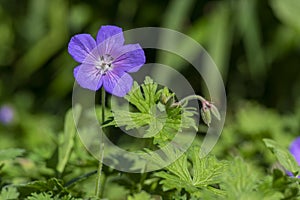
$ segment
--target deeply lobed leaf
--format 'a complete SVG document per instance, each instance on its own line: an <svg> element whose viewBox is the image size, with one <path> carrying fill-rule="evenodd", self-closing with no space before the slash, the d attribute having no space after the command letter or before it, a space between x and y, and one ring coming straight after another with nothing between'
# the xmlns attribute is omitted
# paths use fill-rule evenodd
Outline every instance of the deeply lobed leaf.
<svg viewBox="0 0 300 200"><path fill-rule="evenodd" d="M143 128L144 136L154 138L153 143L156 144L163 145L172 139L176 133L181 132L185 128L192 128L197 130L197 126L193 116L196 115L195 108L181 106L174 104L174 99L175 94L170 92L168 88L158 89L158 84L154 82L150 77L146 77L144 83L140 86L135 82L131 91L125 97L129 103L136 107L137 112L132 112L125 110L121 110L113 113L114 121L104 125L104 127L113 125L117 127L125 126L126 131L127 130Z"/></svg>

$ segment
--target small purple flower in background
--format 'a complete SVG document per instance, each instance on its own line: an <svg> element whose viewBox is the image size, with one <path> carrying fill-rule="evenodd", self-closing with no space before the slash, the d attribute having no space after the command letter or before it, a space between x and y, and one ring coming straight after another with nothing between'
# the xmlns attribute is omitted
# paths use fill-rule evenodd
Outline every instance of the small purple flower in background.
<svg viewBox="0 0 300 200"><path fill-rule="evenodd" d="M9 124L13 121L14 117L14 111L12 107L7 105L4 105L0 107L0 123L4 124L5 125Z"/></svg>
<svg viewBox="0 0 300 200"><path fill-rule="evenodd" d="M90 34L78 34L71 38L68 48L69 53L74 59L81 64L74 69L74 76L78 84L82 87L91 90L96 91L101 88L102 85L107 92L120 97L125 96L130 90L132 86L133 80L131 76L127 73L137 72L145 63L145 56L143 50L139 44L130 44L124 45L124 38L122 29L116 26L107 25L109 26L102 26L98 32L96 39L96 42Z"/></svg>
<svg viewBox="0 0 300 200"><path fill-rule="evenodd" d="M289 149L291 153L294 157L300 167L300 137L297 137L291 144L289 148Z"/></svg>
<svg viewBox="0 0 300 200"><path fill-rule="evenodd" d="M293 156L297 162L300 167L300 137L297 137L290 145L289 150L290 152ZM294 176L291 172L287 171L287 174L290 176ZM300 176L297 176L297 178L300 178Z"/></svg>

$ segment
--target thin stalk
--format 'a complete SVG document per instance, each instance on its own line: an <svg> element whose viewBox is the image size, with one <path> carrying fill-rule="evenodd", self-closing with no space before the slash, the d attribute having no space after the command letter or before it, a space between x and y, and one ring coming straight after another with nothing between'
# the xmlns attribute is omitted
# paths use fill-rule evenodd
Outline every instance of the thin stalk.
<svg viewBox="0 0 300 200"><path fill-rule="evenodd" d="M195 99L200 100L203 104L203 102L207 102L204 98L198 95L190 95L184 98L178 102L180 105L184 103L186 101L192 100Z"/></svg>
<svg viewBox="0 0 300 200"><path fill-rule="evenodd" d="M102 196L103 191L102 187L103 187L101 183L102 169L103 163L104 149L103 130L101 130L100 142L100 152L99 163L97 173L97 179L96 184L95 195L97 198L101 198ZM101 125L104 123L105 119L105 91L103 87L102 86L101 103L102 112Z"/></svg>
<svg viewBox="0 0 300 200"><path fill-rule="evenodd" d="M64 184L64 187L70 187L74 184L80 181L84 180L97 173L97 170L94 170L94 171L86 173L87 174L81 175L72 179Z"/></svg>

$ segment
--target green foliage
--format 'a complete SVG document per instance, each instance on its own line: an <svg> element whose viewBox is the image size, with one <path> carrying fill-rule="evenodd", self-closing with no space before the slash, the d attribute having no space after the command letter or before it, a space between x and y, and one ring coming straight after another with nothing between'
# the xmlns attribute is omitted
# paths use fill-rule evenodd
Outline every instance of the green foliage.
<svg viewBox="0 0 300 200"><path fill-rule="evenodd" d="M29 197L27 197L27 200L53 200L52 195L47 193L38 193L40 194L36 193L34 193Z"/></svg>
<svg viewBox="0 0 300 200"><path fill-rule="evenodd" d="M73 116L80 116L81 109L79 105L78 105L71 109L69 110L66 115L65 119L64 136L60 146L59 145L58 152L58 161L57 166L56 168L59 173L63 173L63 172L68 161L72 150L74 145L74 138L76 134L76 128L75 123L77 123L78 119L73 119ZM73 115L73 112L75 112L77 113Z"/></svg>
<svg viewBox="0 0 300 200"><path fill-rule="evenodd" d="M273 172L272 176L269 176L262 180L258 186L257 190L261 192L263 194L264 198L269 200L276 199L298 199L299 197L299 182L297 179L286 176L281 170L275 169Z"/></svg>
<svg viewBox="0 0 300 200"><path fill-rule="evenodd" d="M50 193L43 192L41 193L32 193L31 196L27 197L26 200L83 200L80 198L75 198L69 195L61 196L57 195L53 197L54 196Z"/></svg>
<svg viewBox="0 0 300 200"><path fill-rule="evenodd" d="M61 180L59 180L55 178L51 178L51 179L44 181L35 181L24 184L17 185L17 188L20 193L23 197L26 196L30 195L31 193L40 192L51 192L54 194L67 194L67 190L64 187Z"/></svg>
<svg viewBox="0 0 300 200"><path fill-rule="evenodd" d="M107 198L113 200L123 199L125 200L127 195L131 192L130 191L128 188L128 184L126 185L125 186L119 183L120 184L115 183L118 181L107 181L107 184L109 184L109 187L105 188L104 195ZM116 179L121 177L113 177L113 179Z"/></svg>
<svg viewBox="0 0 300 200"><path fill-rule="evenodd" d="M279 142L283 147L287 147L296 136L299 129L296 114L280 115L274 110L263 106L253 102L243 102L238 105L234 114L230 115L226 119L228 122L223 131L221 138L222 144L215 146L213 152L216 156L224 157L240 155L241 156L248 159L252 159L259 166L271 165L275 160L271 153L267 151L262 139L265 138L269 138Z"/></svg>
<svg viewBox="0 0 300 200"><path fill-rule="evenodd" d="M223 136L214 150L220 159L211 154L204 157L199 157L199 149L197 145L201 140L201 135L197 136L195 143L183 154L177 149L165 148L163 154L149 154L151 163L159 165L165 161L165 156L170 159L179 158L174 162L157 172L138 175L132 175L115 171L105 167L103 172L107 178L104 196L110 199L155 199L159 198L178 199L260 199L268 200L277 199L298 199L300 190L298 179L290 177L276 168L274 156L268 154L268 147L273 152L283 167L287 170L294 172L298 172L298 167L294 160L285 147L292 136L286 137L287 131L294 131L299 129L297 120L293 121L298 114L280 117L275 111L250 103L243 103L235 114L235 118L229 118L230 125L225 126ZM56 149L52 149L52 156L40 156L30 152L18 159L13 159L22 155L24 151L17 149L9 149L3 150L1 155L5 165L2 169L4 180L0 185L6 185L10 177L17 176L22 177L29 176L10 187L3 187L1 195L9 196L10 198L37 199L64 199L69 200L79 198L93 197L93 191L89 190L95 186L93 176L97 163L84 149L78 137L75 137L74 119L71 110L66 113L64 130L56 140L58 145ZM150 133L157 131L160 122L162 130L166 126L163 122L158 120L157 113L164 113L167 119L173 119L172 124L178 119L178 128L168 129L168 133L162 133L166 140L171 139L174 132L181 129L188 124L193 125L196 121L191 117L196 114L192 108L176 105L175 94L170 92L166 87L161 89L148 77L140 87L136 84L135 93L131 92L126 98L130 101L131 94L133 96L131 112L122 110L113 114L114 120L105 127L124 125L126 129L133 129L143 127ZM28 177L42 177L35 181L31 181ZM157 97L151 99L144 91ZM235 158L230 160L227 152L231 153ZM266 136L274 139L264 139L266 146L261 141ZM23 170L29 172L30 176L19 172ZM156 120L157 127L151 124L151 120ZM80 107L75 107L74 111L80 113ZM143 109L150 109L144 113L136 107ZM282 140L282 145L278 145L275 141ZM57 167L59 162L62 167L60 172ZM97 107L96 111L98 116L101 109ZM264 125L258 122L263 121Z"/></svg>
<svg viewBox="0 0 300 200"><path fill-rule="evenodd" d="M276 157L282 166L287 170L291 172L296 176L299 172L300 168L298 164L295 159L288 150L279 145L276 141L269 139L263 139L263 140L265 144L272 152Z"/></svg>
<svg viewBox="0 0 300 200"><path fill-rule="evenodd" d="M261 199L265 200L280 199L298 199L299 195L299 185L298 179L288 177L280 170L274 169L272 176L261 177L261 172L257 171L256 167L240 158L236 158L231 162L230 162L229 166L222 177L222 182L221 187L226 193L225 199Z"/></svg>
<svg viewBox="0 0 300 200"><path fill-rule="evenodd" d="M223 173L221 188L225 190L227 195L228 200L229 199L258 199L259 195L255 191L256 185L259 179L259 174L255 169L254 167L247 163L242 159L240 158L235 158L229 165L227 169L228 170Z"/></svg>
<svg viewBox="0 0 300 200"><path fill-rule="evenodd" d="M190 159L185 153L177 160L168 166L166 167L166 171L161 171L154 174L154 175L163 178L163 180L159 182L163 185L163 190L166 191L174 189L178 190L179 192L183 189L193 195L198 195L200 189L206 189L211 191L217 194L222 194L223 192L213 188L211 185L218 184L220 180L220 176L224 171L226 167L226 162L218 161L215 157L211 156L207 156L201 159L199 153L199 148L193 147L189 153ZM191 162L191 166L189 166L189 161Z"/></svg>
<svg viewBox="0 0 300 200"><path fill-rule="evenodd" d="M278 0L271 0L270 3L277 17L284 23L300 31L300 24L298 19L297 21L297 19L299 15L300 4L299 1L295 0L288 0L283 3L282 1Z"/></svg>
<svg viewBox="0 0 300 200"><path fill-rule="evenodd" d="M24 154L25 150L23 149L0 149L0 162L3 161L13 159L19 156L22 156Z"/></svg>
<svg viewBox="0 0 300 200"><path fill-rule="evenodd" d="M170 103L175 94L170 92L167 88L158 89L158 84L153 82L153 81L150 77L146 77L144 83L140 86L135 82L131 91L125 96L126 100L134 106L137 110L137 112L131 112L124 110L119 110L113 113L113 121L105 125L105 127L112 125L119 127L125 126L125 130L137 129L142 127L146 128L144 135L144 137L154 137L153 143L163 145L172 139L175 134L185 128L193 128L197 130L196 123L193 117L196 114L194 108L184 107ZM166 101L158 101L164 97Z"/></svg>
<svg viewBox="0 0 300 200"><path fill-rule="evenodd" d="M0 199L3 200L17 200L19 196L19 193L15 187L11 187L10 186L6 187L3 187L0 194Z"/></svg>
<svg viewBox="0 0 300 200"><path fill-rule="evenodd" d="M153 82L153 81L150 77L146 77L144 82L145 83L141 85L141 87L136 83L134 83L134 85L131 90L125 97L129 102L135 106L142 113L148 113L152 111L153 110L153 106L155 106L160 97L161 90L157 92L158 84Z"/></svg>
<svg viewBox="0 0 300 200"><path fill-rule="evenodd" d="M132 196L128 196L127 200L154 200L154 199L150 197L152 196L144 191L141 192L133 195Z"/></svg>

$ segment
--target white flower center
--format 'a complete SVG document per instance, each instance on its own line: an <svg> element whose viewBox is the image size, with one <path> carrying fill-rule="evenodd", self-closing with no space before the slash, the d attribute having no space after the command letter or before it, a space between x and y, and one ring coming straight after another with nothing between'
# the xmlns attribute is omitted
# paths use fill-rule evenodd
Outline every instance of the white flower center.
<svg viewBox="0 0 300 200"><path fill-rule="evenodd" d="M100 56L99 60L98 61L95 66L99 71L100 74L104 74L108 71L112 69L112 63L114 59L111 55L107 54Z"/></svg>

